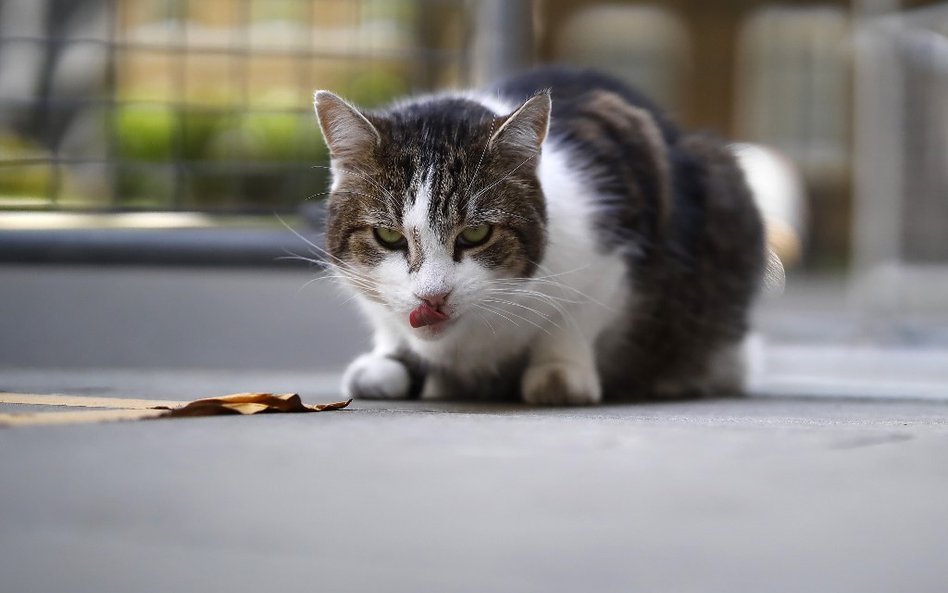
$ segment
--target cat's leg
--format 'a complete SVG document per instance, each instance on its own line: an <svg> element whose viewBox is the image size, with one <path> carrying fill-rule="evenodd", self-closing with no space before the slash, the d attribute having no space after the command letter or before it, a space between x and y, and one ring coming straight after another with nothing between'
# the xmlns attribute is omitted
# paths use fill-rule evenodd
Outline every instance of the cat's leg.
<svg viewBox="0 0 948 593"><path fill-rule="evenodd" d="M420 399L427 400L452 399L450 398L458 392L456 386L444 372L430 371L426 374L423 388L420 395Z"/></svg>
<svg viewBox="0 0 948 593"><path fill-rule="evenodd" d="M377 328L374 338L375 346L371 352L359 356L350 363L342 377L342 390L349 397L371 399L403 399L412 395L412 378L407 365L399 357L400 341L392 332L383 327Z"/></svg>
<svg viewBox="0 0 948 593"><path fill-rule="evenodd" d="M559 301L542 334L538 334L530 350L527 366L521 379L521 397L526 403L552 405L592 405L602 401L602 383L597 364L595 344L604 331L617 324L617 312L629 298L624 263L619 259L603 262L602 272L594 275L597 285L593 288L590 282L578 286L589 292L595 291L596 297L572 302ZM570 291L580 295L584 295L575 285Z"/></svg>
<svg viewBox="0 0 948 593"><path fill-rule="evenodd" d="M559 330L539 341L530 354L529 362L521 381L521 398L527 403L541 405L589 405L599 403L602 398L601 382L597 369L592 341L577 331Z"/></svg>
<svg viewBox="0 0 948 593"><path fill-rule="evenodd" d="M704 381L705 391L712 394L724 396L738 396L744 393L750 365L750 355L756 341L749 339L719 346L712 355L708 371Z"/></svg>
<svg viewBox="0 0 948 593"><path fill-rule="evenodd" d="M656 382L651 389L655 396L664 398L703 397L713 396L722 397L740 396L744 393L748 373L749 359L759 345L758 341L749 339L741 341L717 345L713 351L709 353L706 368L703 373L696 375L680 375L673 378L665 378Z"/></svg>

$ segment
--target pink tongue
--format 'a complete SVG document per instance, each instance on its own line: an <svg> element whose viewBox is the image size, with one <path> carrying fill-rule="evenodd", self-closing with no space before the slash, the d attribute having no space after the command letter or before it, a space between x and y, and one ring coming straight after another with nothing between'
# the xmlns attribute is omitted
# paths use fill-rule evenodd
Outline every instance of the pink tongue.
<svg viewBox="0 0 948 593"><path fill-rule="evenodd" d="M410 324L413 328L417 328L434 324L444 321L448 319L448 315L433 308L424 302L410 312L409 317Z"/></svg>

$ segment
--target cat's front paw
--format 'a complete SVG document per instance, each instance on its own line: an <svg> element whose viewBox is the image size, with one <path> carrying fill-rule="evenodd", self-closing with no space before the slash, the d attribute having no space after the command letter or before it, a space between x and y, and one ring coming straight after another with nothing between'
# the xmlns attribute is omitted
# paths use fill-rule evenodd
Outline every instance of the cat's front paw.
<svg viewBox="0 0 948 593"><path fill-rule="evenodd" d="M592 368L573 363L556 361L538 364L528 367L521 382L521 391L524 402L537 405L591 405L601 402L602 394L598 373Z"/></svg>
<svg viewBox="0 0 948 593"><path fill-rule="evenodd" d="M349 397L371 399L403 399L408 397L410 393L411 379L407 368L399 361L379 354L369 353L358 357L349 365L343 376L342 387L345 394Z"/></svg>

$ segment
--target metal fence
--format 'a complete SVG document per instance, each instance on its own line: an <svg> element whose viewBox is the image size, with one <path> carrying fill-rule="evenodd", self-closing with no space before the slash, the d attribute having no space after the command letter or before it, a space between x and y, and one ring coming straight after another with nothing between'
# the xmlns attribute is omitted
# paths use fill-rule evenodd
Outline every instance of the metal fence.
<svg viewBox="0 0 948 593"><path fill-rule="evenodd" d="M882 336L914 344L936 343L943 346L948 308L948 109L948 1L921 9L867 16L860 21L856 39L854 243L852 302L864 312L865 327Z"/></svg>
<svg viewBox="0 0 948 593"><path fill-rule="evenodd" d="M923 9L865 20L859 31L856 101L856 143L857 180L855 224L857 265L863 269L895 263L944 266L948 261L948 2Z"/></svg>
<svg viewBox="0 0 948 593"><path fill-rule="evenodd" d="M175 210L220 212L287 211L325 188L325 150L310 108L313 89L330 88L368 107L395 95L468 82L468 4L463 0L39 0L0 0L0 210Z"/></svg>

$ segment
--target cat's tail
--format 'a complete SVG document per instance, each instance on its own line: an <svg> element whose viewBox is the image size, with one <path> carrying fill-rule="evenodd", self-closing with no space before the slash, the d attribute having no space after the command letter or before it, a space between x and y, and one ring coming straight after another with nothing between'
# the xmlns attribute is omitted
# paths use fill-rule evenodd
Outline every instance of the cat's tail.
<svg viewBox="0 0 948 593"><path fill-rule="evenodd" d="M801 175L793 163L781 153L771 148L759 144L740 143L732 145L732 149L764 219L769 255L766 284L768 291L782 291L783 281L783 268L792 266L799 262L802 254L802 246L807 218L805 188Z"/></svg>

